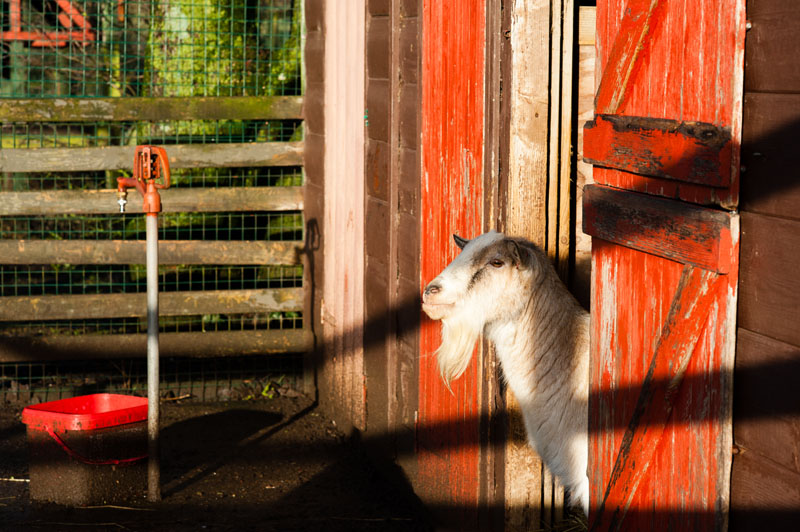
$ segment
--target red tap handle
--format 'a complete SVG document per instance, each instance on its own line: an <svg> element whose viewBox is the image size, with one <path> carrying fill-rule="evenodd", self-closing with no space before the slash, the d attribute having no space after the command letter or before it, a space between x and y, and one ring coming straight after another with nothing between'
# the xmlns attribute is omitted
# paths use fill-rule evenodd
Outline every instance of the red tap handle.
<svg viewBox="0 0 800 532"><path fill-rule="evenodd" d="M144 182L153 180L156 189L161 189L169 188L171 180L168 157L163 147L148 145L141 145L136 147L135 151L133 173L136 180ZM161 183L156 182L161 179Z"/></svg>

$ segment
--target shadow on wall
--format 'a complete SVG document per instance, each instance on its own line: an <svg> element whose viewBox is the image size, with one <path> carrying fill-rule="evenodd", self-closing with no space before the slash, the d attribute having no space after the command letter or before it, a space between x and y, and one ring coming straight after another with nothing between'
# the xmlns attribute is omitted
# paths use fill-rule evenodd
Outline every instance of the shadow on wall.
<svg viewBox="0 0 800 532"><path fill-rule="evenodd" d="M741 175L741 205L750 212L771 211L778 207L786 210L788 202L796 202L800 181L793 170L795 165L790 159L796 148L796 139L800 137L800 121L792 120L770 131L754 132L745 128L741 153L743 171ZM770 419L797 420L800 416L800 397L794 391L800 378L800 356L788 360L784 355L781 362L737 367L732 382L765 383L774 391L773 397L765 397L756 402L745 401L741 394L734 396L734 417L738 422ZM800 505L783 506L776 502L770 502L769 494L762 494L749 507L738 503L730 513L731 528L766 527L773 529L792 529L800 518ZM398 306L387 311L388 315L372 316L365 326L366 331L382 330L387 320L400 315L405 318L393 320L400 328L395 335L403 335L418 329L422 316L419 296L402 302ZM702 528L713 528L715 515L683 509L660 508L650 517L668 522L680 516L681 523L675 523L677 527L684 527L687 519ZM447 442L455 424L475 424L475 418L449 421L441 426L427 426L422 429ZM635 404L641 392L640 384L615 390L613 399ZM458 522L465 509L459 508L438 507L429 505L436 515ZM368 435L364 439L364 443L390 446L396 434ZM387 340L386 336L371 334L364 337L366 353L371 342L382 344ZM683 379L693 386L702 384L700 376L688 375ZM482 445L480 434L475 433L473 440L461 441L463 445ZM324 364L325 345L319 345L317 364ZM712 416L691 421L699 424L720 422ZM481 427L488 427L492 420L481 417L478 421ZM595 396L592 400L609 401L613 398ZM488 512L503 512L503 508L489 508ZM627 429L625 424L613 428L620 430ZM629 514L634 523L641 520ZM772 358L765 353L764 359Z"/></svg>

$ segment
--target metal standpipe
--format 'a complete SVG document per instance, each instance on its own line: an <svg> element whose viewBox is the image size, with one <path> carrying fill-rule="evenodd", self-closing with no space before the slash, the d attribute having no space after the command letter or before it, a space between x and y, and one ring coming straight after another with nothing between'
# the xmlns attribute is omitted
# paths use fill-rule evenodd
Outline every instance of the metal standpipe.
<svg viewBox="0 0 800 532"><path fill-rule="evenodd" d="M161 202L158 190L168 188L170 184L170 176L168 158L163 148L152 146L137 146L134 157L133 178L118 178L117 196L121 212L125 212L128 188L136 188L143 197L143 211L146 216L147 328L148 438L148 500L154 502L161 500L159 428L160 418L159 399L159 364L158 251L158 214L161 210Z"/></svg>
<svg viewBox="0 0 800 532"><path fill-rule="evenodd" d="M147 289L147 368L148 398L148 500L157 501L161 500L160 481L160 461L159 428L160 415L159 400L159 339L158 278L158 219L156 213L147 213L146 218L146 267Z"/></svg>

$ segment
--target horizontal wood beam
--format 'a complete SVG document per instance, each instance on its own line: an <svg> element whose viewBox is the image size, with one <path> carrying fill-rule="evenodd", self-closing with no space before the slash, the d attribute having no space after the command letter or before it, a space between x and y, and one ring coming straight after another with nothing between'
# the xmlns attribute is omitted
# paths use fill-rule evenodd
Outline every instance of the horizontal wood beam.
<svg viewBox="0 0 800 532"><path fill-rule="evenodd" d="M303 100L302 96L246 96L242 97L141 97L107 98L0 99L0 114L5 122L87 122L110 121L223 120L263 120L302 119Z"/></svg>
<svg viewBox="0 0 800 532"><path fill-rule="evenodd" d="M294 329L290 330L268 330L180 333L163 333L159 335L159 349L161 357L185 357L202 358L294 353L304 353L313 349L314 337L309 329ZM129 335L106 335L15 337L0 337L0 362L18 362L131 358L146 357L146 334Z"/></svg>
<svg viewBox="0 0 800 532"><path fill-rule="evenodd" d="M160 191L163 212L217 212L240 211L297 211L303 209L303 187L221 187L219 188L171 188ZM52 190L29 192L0 192L0 216L78 214L118 214L119 208L115 189L103 190ZM126 213L142 213L142 196L134 190L129 190Z"/></svg>
<svg viewBox="0 0 800 532"><path fill-rule="evenodd" d="M732 227L734 214L672 200L596 185L589 185L584 188L583 203L583 231L591 236L685 264L689 264L723 274L729 272L731 267Z"/></svg>
<svg viewBox="0 0 800 532"><path fill-rule="evenodd" d="M146 317L146 293L114 293L112 294L19 296L0 297L0 321L62 320ZM165 316L176 316L218 314L234 314L287 311L303 311L304 292L302 288L282 288L255 290L219 290L176 292L167 292L159 294L159 314Z"/></svg>
<svg viewBox="0 0 800 532"><path fill-rule="evenodd" d="M303 142L255 142L250 143L165 145L171 168L241 167L286 166L301 166L303 162ZM135 146L109 146L104 147L69 148L0 149L0 172L69 172L132 169Z"/></svg>
<svg viewBox="0 0 800 532"><path fill-rule="evenodd" d="M91 240L0 240L0 263L21 265L28 264L145 264L145 241ZM199 240L167 241L161 240L158 245L160 264L259 265L299 265L303 249L303 241L203 241Z"/></svg>
<svg viewBox="0 0 800 532"><path fill-rule="evenodd" d="M584 129L584 160L596 166L612 168L648 176L665 178L716 187L728 187L731 178L732 140L730 128L719 128L712 124L652 118L609 115L596 115L594 120L587 123Z"/></svg>

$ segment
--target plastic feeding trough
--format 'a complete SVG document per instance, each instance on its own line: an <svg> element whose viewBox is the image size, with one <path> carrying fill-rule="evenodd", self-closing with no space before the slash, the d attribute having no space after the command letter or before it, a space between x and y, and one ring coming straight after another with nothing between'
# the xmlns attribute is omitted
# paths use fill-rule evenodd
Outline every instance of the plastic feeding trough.
<svg viewBox="0 0 800 532"><path fill-rule="evenodd" d="M44 403L27 407L23 410L22 420L27 426L27 437L30 449L30 499L72 505L102 504L128 501L143 496L147 484L146 461L148 449L146 424L148 403L147 398L110 394L94 394Z"/></svg>

